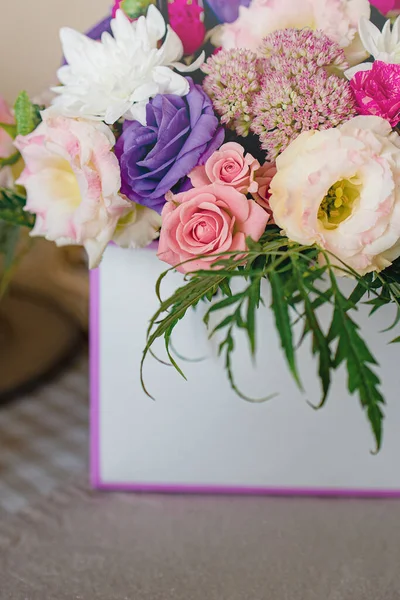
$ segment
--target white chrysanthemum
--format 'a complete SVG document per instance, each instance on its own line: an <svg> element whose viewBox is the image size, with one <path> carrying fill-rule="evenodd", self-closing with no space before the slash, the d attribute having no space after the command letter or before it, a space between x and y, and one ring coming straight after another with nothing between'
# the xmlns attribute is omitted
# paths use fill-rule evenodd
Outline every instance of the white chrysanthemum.
<svg viewBox="0 0 400 600"><path fill-rule="evenodd" d="M381 32L371 21L363 17L359 23L359 33L361 41L366 51L374 57L374 59L390 64L400 64L400 17L398 17L391 28L391 21L387 20ZM364 63L346 71L346 75L350 80L357 71L364 71L372 69L372 63Z"/></svg>
<svg viewBox="0 0 400 600"><path fill-rule="evenodd" d="M68 64L59 69L58 78L62 85L53 89L58 95L52 103L63 115L103 120L109 124L113 124L121 117L136 119L145 124L145 108L150 98L160 93L166 93L184 96L189 92L189 85L185 77L175 72L174 67L183 73L197 69L203 63L203 56L189 67L177 62L183 57L183 48L181 40L171 28L167 27L162 15L155 6L151 5L146 15L131 23L123 11L119 10L111 23L113 36L106 32L99 43L72 29L63 28L60 33L64 54ZM167 34L163 44L159 48L159 42Z"/></svg>

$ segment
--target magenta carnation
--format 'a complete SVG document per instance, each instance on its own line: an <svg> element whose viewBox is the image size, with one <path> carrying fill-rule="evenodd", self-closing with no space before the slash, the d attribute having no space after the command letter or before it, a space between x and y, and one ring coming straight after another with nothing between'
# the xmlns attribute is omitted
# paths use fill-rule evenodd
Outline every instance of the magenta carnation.
<svg viewBox="0 0 400 600"><path fill-rule="evenodd" d="M206 29L204 23L204 9L198 3L191 0L175 0L169 3L169 14L170 24L172 28L178 35L183 43L185 55L191 55L197 51L203 45L206 33Z"/></svg>
<svg viewBox="0 0 400 600"><path fill-rule="evenodd" d="M355 74L350 84L356 99L359 113L363 115L373 115L381 117L389 121L393 128L400 122L400 65L396 64L389 64L379 61L375 61L370 71L360 71Z"/></svg>
<svg viewBox="0 0 400 600"><path fill-rule="evenodd" d="M249 132L253 115L251 107L255 94L260 91L262 78L265 67L266 61L257 57L251 50L235 49L226 51L221 51L211 57L201 69L207 74L203 85L205 92L213 99L214 108L221 118L222 123L234 130L240 135L246 136Z"/></svg>
<svg viewBox="0 0 400 600"><path fill-rule="evenodd" d="M381 13L386 14L392 11L400 9L400 0L370 0L370 3L378 9Z"/></svg>

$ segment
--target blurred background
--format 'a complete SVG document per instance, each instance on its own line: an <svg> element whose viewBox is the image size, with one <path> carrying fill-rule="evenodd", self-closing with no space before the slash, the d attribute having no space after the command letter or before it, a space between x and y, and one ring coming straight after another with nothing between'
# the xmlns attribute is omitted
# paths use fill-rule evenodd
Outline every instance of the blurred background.
<svg viewBox="0 0 400 600"><path fill-rule="evenodd" d="M0 279L4 284L4 275L13 282L0 300L0 512L15 513L29 503L36 494L50 492L61 479L86 470L88 427L88 370L87 347L89 279L84 255L79 248L58 248L43 240L31 240L23 233L19 241L16 266L10 271L6 269L4 257L0 258ZM110 13L112 0L51 0L8 2L0 0L3 16L0 43L0 94L12 107L19 92L25 89L32 98L40 97L56 80L56 72L61 60L59 28L66 25L84 32Z"/></svg>
<svg viewBox="0 0 400 600"><path fill-rule="evenodd" d="M67 26L83 31L89 28L111 11L112 0L41 0L37 3L30 0L21 0L17 2L9 2L5 0L1 0L0 5L4 10L8 17L2 21L2 30L0 38L1 66L1 93L8 101L13 102L17 94L24 88L31 95L39 94L50 84L55 81L55 74L60 61L61 54L58 34L60 27Z"/></svg>

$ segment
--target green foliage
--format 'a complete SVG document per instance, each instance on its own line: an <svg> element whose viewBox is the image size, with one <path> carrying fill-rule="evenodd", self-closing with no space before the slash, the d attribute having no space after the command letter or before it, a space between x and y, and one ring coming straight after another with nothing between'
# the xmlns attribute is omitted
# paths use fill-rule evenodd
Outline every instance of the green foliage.
<svg viewBox="0 0 400 600"><path fill-rule="evenodd" d="M6 166L11 166L17 163L20 158L20 152L16 152L14 153L8 157L4 158L0 158L0 169Z"/></svg>
<svg viewBox="0 0 400 600"><path fill-rule="evenodd" d="M4 130L12 139L16 139L15 138L17 134L17 126L12 124L4 123L0 122L0 128Z"/></svg>
<svg viewBox="0 0 400 600"><path fill-rule="evenodd" d="M0 299L2 298L7 288L14 261L17 245L19 240L20 226L2 221L0 221L0 253L3 257L2 271L0 279Z"/></svg>
<svg viewBox="0 0 400 600"><path fill-rule="evenodd" d="M141 380L144 390L148 393L145 386L143 376L143 368L144 362L153 345L157 338L164 337L165 341L166 350L171 362L183 377L185 376L172 356L171 351L171 336L173 331L181 319L183 319L189 309L195 306L205 297L209 294L214 294L225 277L220 277L216 281L203 278L194 278L183 287L178 289L173 296L164 302L161 302L161 306L150 322L148 333L148 342L142 358L141 369ZM159 287L163 278L172 270L170 269L160 278L157 284L157 292L159 296ZM164 313L168 313L166 317L158 324L158 320ZM155 332L151 332L156 324L157 328Z"/></svg>
<svg viewBox="0 0 400 600"><path fill-rule="evenodd" d="M25 136L34 131L41 121L40 112L40 107L32 103L27 93L24 91L19 94L14 107L17 132L16 130L17 135L21 135Z"/></svg>
<svg viewBox="0 0 400 600"><path fill-rule="evenodd" d="M4 266L7 270L12 264L15 252L19 237L20 229L17 225L12 224L0 221L0 252L4 257Z"/></svg>
<svg viewBox="0 0 400 600"><path fill-rule="evenodd" d="M381 447L383 414L382 407L385 401L379 389L381 381L371 367L378 364L359 333L359 327L350 317L349 312L356 306L342 294L339 288L334 274L331 269L330 276L335 301L333 318L328 337L328 342L338 341L334 362L334 367L339 368L342 363L346 363L348 375L348 388L351 394L358 392L362 407L366 410L376 441L378 451Z"/></svg>
<svg viewBox="0 0 400 600"><path fill-rule="evenodd" d="M275 229L269 229L257 245L248 239L249 248L244 261L243 254L234 253L219 259L215 269L196 272L189 276L187 283L166 300L161 300L160 291L161 283L171 269L162 275L157 285L157 294L162 304L150 323L147 343L142 362L142 382L144 389L143 364L157 338L164 338L167 353L172 364L184 375L171 354L171 336L174 329L190 308L204 300L212 303L203 320L209 326L211 316L224 309L224 316L211 332L210 338L217 333L223 338L219 347L231 386L243 398L254 401L237 389L231 360L235 349L235 330L243 330L247 335L251 355L256 353L256 315L262 303L261 284L265 278L269 281L271 289L271 305L282 348L289 368L299 387L301 383L296 357L297 350L307 338L311 338L312 352L316 359L321 386L320 408L327 402L334 372L345 364L348 376L348 387L351 394L357 394L370 423L379 451L382 441L383 407L385 402L380 389L380 381L375 371L377 364L361 335L357 324L351 314L363 300L370 304L372 313L394 301L400 309L400 260L380 275L371 275L361 278L344 265L340 268L331 266L329 255L324 254L323 265L319 259L320 250L315 247L303 247L297 244L292 244ZM357 279L355 289L348 299L337 284L338 270ZM317 309L325 305L331 306L330 326L324 328ZM231 283L238 277L243 284L239 292L232 293ZM295 332L302 323L301 339L296 340ZM396 320L394 326L400 321L400 310Z"/></svg>
<svg viewBox="0 0 400 600"><path fill-rule="evenodd" d="M0 222L3 221L14 225L32 228L35 222L35 217L24 210L26 202L26 197L17 191L4 188L0 188Z"/></svg>
<svg viewBox="0 0 400 600"><path fill-rule="evenodd" d="M124 11L132 20L137 19L141 16L146 14L149 4L156 4L156 0L123 0L121 7Z"/></svg>
<svg viewBox="0 0 400 600"><path fill-rule="evenodd" d="M18 135L27 135L36 129L41 121L40 111L40 107L31 102L26 92L21 92L16 101L14 106L16 125L0 123L0 128L7 132L13 139ZM23 212L23 208L26 202L26 197L15 190L0 188L0 220L20 226L32 227L34 223L34 217ZM21 156L19 152L14 152L11 156L4 158L0 158L0 169L6 166L13 166L20 160Z"/></svg>

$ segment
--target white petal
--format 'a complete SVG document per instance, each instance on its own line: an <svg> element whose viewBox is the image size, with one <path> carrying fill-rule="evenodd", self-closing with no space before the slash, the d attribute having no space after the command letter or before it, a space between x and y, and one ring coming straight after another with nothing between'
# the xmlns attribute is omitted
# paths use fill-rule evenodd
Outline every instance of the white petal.
<svg viewBox="0 0 400 600"><path fill-rule="evenodd" d="M393 47L397 46L400 42L400 15L395 21L392 28L392 36L391 43L392 47Z"/></svg>
<svg viewBox="0 0 400 600"><path fill-rule="evenodd" d="M363 63L346 70L344 73L347 79L351 80L357 72L364 71L368 71L372 69L373 63Z"/></svg>
<svg viewBox="0 0 400 600"><path fill-rule="evenodd" d="M90 270L96 269L100 264L105 250L110 240L106 240L88 239L84 244L84 246L88 256L88 266Z"/></svg>
<svg viewBox="0 0 400 600"><path fill-rule="evenodd" d="M97 43L84 35L70 28L62 28L60 31L60 37L64 55L67 62L71 64L78 62L81 68L87 67L86 60L86 55L90 50L92 45Z"/></svg>
<svg viewBox="0 0 400 600"><path fill-rule="evenodd" d="M392 37L391 28L391 21L387 20L382 30L381 37L379 45L380 46L380 50L382 51L391 47L391 41Z"/></svg>
<svg viewBox="0 0 400 600"><path fill-rule="evenodd" d="M164 19L160 11L152 3L148 9L146 18L147 28L148 33L154 42L154 46L160 40L164 37L166 30L166 24Z"/></svg>
<svg viewBox="0 0 400 600"><path fill-rule="evenodd" d="M146 102L152 97L156 96L160 91L159 85L154 81L145 81L147 82L137 88L131 98L134 103L141 102Z"/></svg>
<svg viewBox="0 0 400 600"><path fill-rule="evenodd" d="M120 101L109 105L106 112L104 120L109 125L111 125L118 121L131 106L131 101L122 100Z"/></svg>
<svg viewBox="0 0 400 600"><path fill-rule="evenodd" d="M166 94L174 94L180 96L186 96L189 92L190 87L187 79L171 70L169 67L162 66L154 68L153 75L154 80L158 85L160 90L159 93Z"/></svg>
<svg viewBox="0 0 400 600"><path fill-rule="evenodd" d="M148 102L144 101L142 102L137 102L125 113L124 118L131 120L136 120L143 125L147 125L146 109Z"/></svg>
<svg viewBox="0 0 400 600"><path fill-rule="evenodd" d="M125 224L117 226L113 239L116 244L123 248L129 248L133 249L146 247L157 238L161 225L161 216L154 211L146 207L132 203L132 207L122 219ZM129 222L127 218L129 216Z"/></svg>
<svg viewBox="0 0 400 600"><path fill-rule="evenodd" d="M158 61L157 59L158 64L162 64L167 65L175 62L180 60L184 54L184 50L182 42L177 34L168 26L168 31L166 39L163 45L158 52L157 55Z"/></svg>
<svg viewBox="0 0 400 600"><path fill-rule="evenodd" d="M171 67L172 66L182 73L187 73L192 72L200 68L204 63L205 59L205 55L204 50L195 62L188 66L181 63L172 63Z"/></svg>
<svg viewBox="0 0 400 600"><path fill-rule="evenodd" d="M377 27L367 19L365 17L361 17L359 24L359 31L360 37L365 49L371 54L375 57L379 54L379 42L381 37L381 33Z"/></svg>
<svg viewBox="0 0 400 600"><path fill-rule="evenodd" d="M112 32L115 39L118 43L134 43L135 34L134 30L130 21L126 14L121 9L117 10L115 18L111 22L110 26Z"/></svg>
<svg viewBox="0 0 400 600"><path fill-rule="evenodd" d="M354 38L350 45L347 46L344 50L345 55L350 67L357 65L360 63L365 61L370 55L365 49L360 38L359 34L357 33Z"/></svg>

